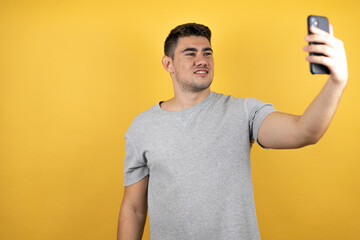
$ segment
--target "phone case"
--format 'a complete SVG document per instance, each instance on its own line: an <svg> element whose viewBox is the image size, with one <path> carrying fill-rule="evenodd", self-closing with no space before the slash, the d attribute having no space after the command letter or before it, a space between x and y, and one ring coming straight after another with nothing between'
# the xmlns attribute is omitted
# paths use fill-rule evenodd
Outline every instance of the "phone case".
<svg viewBox="0 0 360 240"><path fill-rule="evenodd" d="M307 26L308 34L310 34L310 29L309 31L310 26L314 26L323 30L327 32L329 32L329 22L327 18L322 16L310 15L307 19ZM310 63L310 70L312 74L330 74L330 73L329 69L325 66L320 64L312 63ZM310 52L310 55L315 55L324 56L323 54L313 53ZM308 44L323 44L321 43L311 42Z"/></svg>

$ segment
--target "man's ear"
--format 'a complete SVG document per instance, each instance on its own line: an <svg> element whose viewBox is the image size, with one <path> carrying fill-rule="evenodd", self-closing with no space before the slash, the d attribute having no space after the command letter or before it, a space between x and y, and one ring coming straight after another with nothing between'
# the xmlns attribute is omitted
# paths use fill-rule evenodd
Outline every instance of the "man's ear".
<svg viewBox="0 0 360 240"><path fill-rule="evenodd" d="M162 64L164 68L167 72L172 73L174 71L173 68L173 61L170 57L165 55L166 56L163 56L162 60Z"/></svg>

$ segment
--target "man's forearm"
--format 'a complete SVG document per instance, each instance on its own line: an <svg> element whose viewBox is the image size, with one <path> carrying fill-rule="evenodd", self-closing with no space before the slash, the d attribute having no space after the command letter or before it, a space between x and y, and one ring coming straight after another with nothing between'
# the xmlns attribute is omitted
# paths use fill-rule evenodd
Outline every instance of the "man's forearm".
<svg viewBox="0 0 360 240"><path fill-rule="evenodd" d="M345 88L345 84L334 83L330 76L328 80L318 95L312 102L302 115L299 120L299 130L305 139L309 139L310 143L316 143L323 135L327 129L335 113L339 103L341 97Z"/></svg>
<svg viewBox="0 0 360 240"><path fill-rule="evenodd" d="M118 227L118 231L117 240L141 240L143 233L145 223L146 219L146 214L137 212L133 209L122 206L120 211Z"/></svg>

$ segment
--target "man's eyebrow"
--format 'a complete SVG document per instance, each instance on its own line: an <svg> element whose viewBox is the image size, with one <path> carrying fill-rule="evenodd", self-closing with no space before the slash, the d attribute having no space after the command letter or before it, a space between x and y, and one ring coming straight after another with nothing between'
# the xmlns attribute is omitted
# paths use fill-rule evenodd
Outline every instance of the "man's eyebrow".
<svg viewBox="0 0 360 240"><path fill-rule="evenodd" d="M183 53L188 51L192 51L196 52L199 51L195 48L187 48L181 52Z"/></svg>
<svg viewBox="0 0 360 240"><path fill-rule="evenodd" d="M198 52L198 49L194 48L187 48L181 52L183 53L188 51L197 52ZM213 51L210 47L207 47L202 49L203 52L208 51L214 52Z"/></svg>
<svg viewBox="0 0 360 240"><path fill-rule="evenodd" d="M213 52L212 48L208 47L207 48L203 48L202 50L203 52L208 51L209 51Z"/></svg>

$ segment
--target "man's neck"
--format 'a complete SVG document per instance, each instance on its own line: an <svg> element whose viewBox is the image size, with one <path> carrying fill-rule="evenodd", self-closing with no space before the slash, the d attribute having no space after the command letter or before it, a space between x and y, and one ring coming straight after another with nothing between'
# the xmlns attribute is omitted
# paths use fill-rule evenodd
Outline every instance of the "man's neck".
<svg viewBox="0 0 360 240"><path fill-rule="evenodd" d="M167 101L163 102L162 101L161 108L168 111L180 111L191 107L201 102L210 95L210 88L208 88L200 92L175 92L174 97Z"/></svg>

